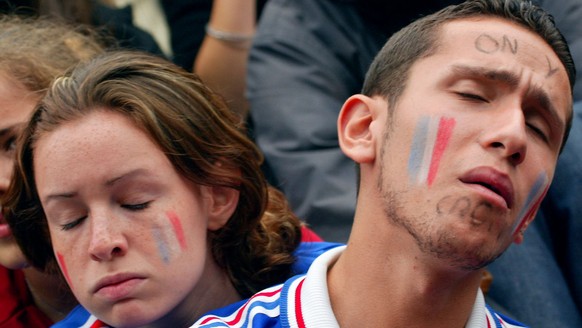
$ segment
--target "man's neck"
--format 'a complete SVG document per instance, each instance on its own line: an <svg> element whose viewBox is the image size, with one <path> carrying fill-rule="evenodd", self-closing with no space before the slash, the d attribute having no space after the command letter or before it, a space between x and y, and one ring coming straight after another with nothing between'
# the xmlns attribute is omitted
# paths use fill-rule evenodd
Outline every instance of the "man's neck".
<svg viewBox="0 0 582 328"><path fill-rule="evenodd" d="M403 234L388 235L380 230L376 236L370 235L370 230L363 234L364 238L358 238L358 230L354 229L346 250L328 272L328 285L332 307L340 326L344 327L367 326L371 327L384 326L389 322L390 326L427 327L464 327L471 313L482 276L481 271L463 272L440 266L439 261L433 260L422 254L412 255L410 250L415 247L414 243L406 239L398 240ZM361 318L366 318L364 324Z"/></svg>

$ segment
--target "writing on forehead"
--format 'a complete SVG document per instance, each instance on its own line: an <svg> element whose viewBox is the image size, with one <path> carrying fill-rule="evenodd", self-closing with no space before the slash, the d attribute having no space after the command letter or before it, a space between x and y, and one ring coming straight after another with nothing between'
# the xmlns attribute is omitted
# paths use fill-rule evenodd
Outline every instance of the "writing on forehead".
<svg viewBox="0 0 582 328"><path fill-rule="evenodd" d="M547 72L546 78L548 78L554 75L559 69L552 66L552 64L549 58L546 55L546 59L548 66L548 74Z"/></svg>
<svg viewBox="0 0 582 328"><path fill-rule="evenodd" d="M491 54L499 52L511 52L512 54L516 54L518 50L518 43L516 39L511 40L506 34L501 37L495 37L488 34L480 34L475 40L475 48L479 51L487 54Z"/></svg>

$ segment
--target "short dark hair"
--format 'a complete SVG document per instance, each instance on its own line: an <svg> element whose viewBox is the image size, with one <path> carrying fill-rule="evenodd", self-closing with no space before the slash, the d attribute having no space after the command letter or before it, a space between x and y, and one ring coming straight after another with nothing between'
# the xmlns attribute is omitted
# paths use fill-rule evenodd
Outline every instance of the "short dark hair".
<svg viewBox="0 0 582 328"><path fill-rule="evenodd" d="M576 69L567 42L555 25L553 17L546 11L527 0L469 0L459 4L449 6L437 12L419 19L402 29L391 37L376 56L369 69L364 82L362 93L368 96L381 95L387 97L389 104L394 105L405 88L411 66L419 59L428 57L438 49L441 28L443 24L453 20L467 18L488 16L501 18L519 24L543 38L554 51L566 69L571 87L571 93L576 77Z"/></svg>

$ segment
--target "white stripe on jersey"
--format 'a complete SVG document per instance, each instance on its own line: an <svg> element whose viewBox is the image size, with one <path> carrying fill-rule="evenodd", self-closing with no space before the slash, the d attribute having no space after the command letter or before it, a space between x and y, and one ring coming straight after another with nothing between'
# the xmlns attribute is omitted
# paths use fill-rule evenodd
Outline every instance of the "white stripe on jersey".
<svg viewBox="0 0 582 328"><path fill-rule="evenodd" d="M192 327L195 327L209 325L213 323L229 323L228 327L242 327L253 321L254 317L259 314L262 314L274 318L280 316L279 298L282 285L278 285L266 289L257 294L252 297L237 310L228 316L224 317L213 315L206 315L200 318ZM276 305L272 308L266 307L262 304L273 304Z"/></svg>

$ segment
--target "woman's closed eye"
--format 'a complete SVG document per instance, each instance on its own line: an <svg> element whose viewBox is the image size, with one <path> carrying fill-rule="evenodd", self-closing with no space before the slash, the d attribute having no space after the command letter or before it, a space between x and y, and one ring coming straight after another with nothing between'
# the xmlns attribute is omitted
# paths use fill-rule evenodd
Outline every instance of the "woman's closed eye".
<svg viewBox="0 0 582 328"><path fill-rule="evenodd" d="M151 202L152 201L146 201L148 202L136 203L130 203L122 204L121 207L132 211L138 211L143 210L148 208Z"/></svg>
<svg viewBox="0 0 582 328"><path fill-rule="evenodd" d="M61 230L66 231L70 230L74 228L84 221L87 217L88 216L85 216L78 218L61 225Z"/></svg>

